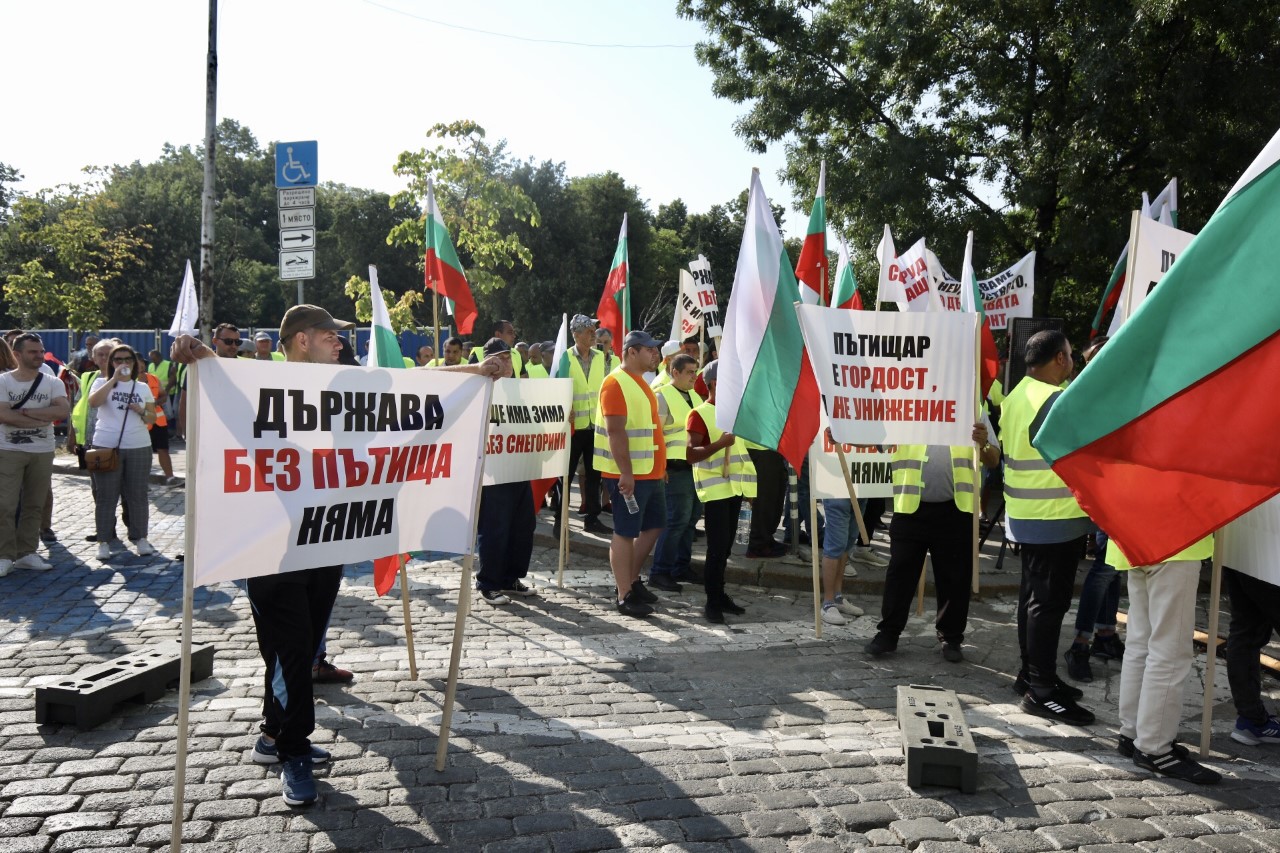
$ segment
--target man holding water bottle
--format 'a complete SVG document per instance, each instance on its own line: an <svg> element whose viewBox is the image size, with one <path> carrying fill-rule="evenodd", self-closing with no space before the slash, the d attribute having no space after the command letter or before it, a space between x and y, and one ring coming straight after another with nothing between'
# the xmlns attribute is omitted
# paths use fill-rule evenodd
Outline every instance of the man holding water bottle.
<svg viewBox="0 0 1280 853"><path fill-rule="evenodd" d="M665 494L666 457L665 444L656 397L644 378L644 373L655 370L660 358L660 343L645 331L637 330L628 333L623 342L621 365L606 376L600 390L594 429L594 464L606 483L612 503L614 528L610 546L610 562L617 586L617 608L622 614L639 618L651 615L657 598L640 580L641 571L667 521Z"/></svg>

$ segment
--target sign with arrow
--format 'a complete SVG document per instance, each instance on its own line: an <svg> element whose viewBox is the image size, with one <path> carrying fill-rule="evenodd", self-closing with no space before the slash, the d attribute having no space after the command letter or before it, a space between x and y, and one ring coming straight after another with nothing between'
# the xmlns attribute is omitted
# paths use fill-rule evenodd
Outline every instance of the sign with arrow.
<svg viewBox="0 0 1280 853"><path fill-rule="evenodd" d="M310 249L315 247L315 228L300 228L280 231L280 245L282 250Z"/></svg>

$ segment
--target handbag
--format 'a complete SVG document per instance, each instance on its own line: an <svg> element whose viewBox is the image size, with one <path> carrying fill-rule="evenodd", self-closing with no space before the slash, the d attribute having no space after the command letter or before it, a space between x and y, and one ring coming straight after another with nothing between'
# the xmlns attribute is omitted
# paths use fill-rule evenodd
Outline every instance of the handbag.
<svg viewBox="0 0 1280 853"><path fill-rule="evenodd" d="M92 473L107 473L114 472L119 464L119 446L122 441L123 433L127 420L128 408L122 420L121 431L115 448L90 448L85 451L85 467ZM131 386L131 395L137 384L136 377Z"/></svg>

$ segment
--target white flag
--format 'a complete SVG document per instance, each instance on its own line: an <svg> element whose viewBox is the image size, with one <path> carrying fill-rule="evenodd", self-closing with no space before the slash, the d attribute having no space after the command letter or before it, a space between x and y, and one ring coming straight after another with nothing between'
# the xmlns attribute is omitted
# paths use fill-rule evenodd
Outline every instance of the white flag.
<svg viewBox="0 0 1280 853"><path fill-rule="evenodd" d="M168 333L175 337L182 334L198 335L199 331L198 326L198 301L191 264L189 260L187 260L179 298L175 314Z"/></svg>

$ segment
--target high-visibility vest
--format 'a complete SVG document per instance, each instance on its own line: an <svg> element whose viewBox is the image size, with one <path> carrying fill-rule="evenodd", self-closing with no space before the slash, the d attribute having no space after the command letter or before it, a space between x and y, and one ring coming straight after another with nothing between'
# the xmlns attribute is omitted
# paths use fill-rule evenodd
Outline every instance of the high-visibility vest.
<svg viewBox="0 0 1280 853"><path fill-rule="evenodd" d="M747 451L746 443L740 438L736 438L730 447L721 449L706 459L693 464L694 483L698 499L703 503L739 496L752 499L757 495L756 470ZM707 430L708 443L714 443L725 433L716 426L715 405L705 401L693 409L702 419ZM728 465L726 470L725 459L728 454Z"/></svg>
<svg viewBox="0 0 1280 853"><path fill-rule="evenodd" d="M158 365L148 362L147 367L147 372L161 380L164 384L168 382L171 364L168 360L162 360Z"/></svg>
<svg viewBox="0 0 1280 853"><path fill-rule="evenodd" d="M1004 458L1004 487L1007 514L1010 518L1026 520L1065 520L1086 516L1070 490L1031 443L1029 431L1044 405L1062 389L1027 376L1006 397L1001 407L1001 442Z"/></svg>
<svg viewBox="0 0 1280 853"><path fill-rule="evenodd" d="M541 363L531 363L526 366L526 373L529 378L549 378L549 374L545 367L543 367Z"/></svg>
<svg viewBox="0 0 1280 853"><path fill-rule="evenodd" d="M668 460L685 460L688 442L687 419L693 408L702 404L702 400L695 391L689 392L693 405L688 404L679 390L672 383L653 389L658 402L659 421L662 425Z"/></svg>
<svg viewBox="0 0 1280 853"><path fill-rule="evenodd" d="M993 407L1000 407L1006 397L1001 379L996 378L990 387L987 397Z"/></svg>
<svg viewBox="0 0 1280 853"><path fill-rule="evenodd" d="M591 424L593 415L597 407L599 391L606 374L605 365L606 358L592 348L593 353L587 375L583 371L575 348L568 350L568 358L570 377L573 381L573 426L575 430L587 429Z"/></svg>
<svg viewBox="0 0 1280 853"><path fill-rule="evenodd" d="M1169 557L1165 562L1186 561L1199 561L1212 557L1214 548L1214 539L1212 533L1182 551ZM1108 543L1105 560L1106 564L1123 571L1134 568L1116 544L1113 538Z"/></svg>
<svg viewBox="0 0 1280 853"><path fill-rule="evenodd" d="M71 420L78 442L83 444L86 436L87 418L89 407L88 399L95 379L99 374L98 370L84 372L80 377L80 397L77 401L72 411Z"/></svg>
<svg viewBox="0 0 1280 853"><path fill-rule="evenodd" d="M655 391L671 383L671 378L665 360L660 366L658 373L650 384L651 389Z"/></svg>
<svg viewBox="0 0 1280 853"><path fill-rule="evenodd" d="M154 374L148 373L145 377L153 396L155 411L155 421L147 427L149 431L154 427L166 427L168 423L167 418L161 405L159 402L160 386L159 378Z"/></svg>
<svg viewBox="0 0 1280 853"><path fill-rule="evenodd" d="M919 507L924 488L922 473L927 457L928 446L924 445L898 445L892 456L891 466L894 503L894 513L913 514ZM950 452L954 501L958 509L965 514L972 514L974 487L974 481L972 464L973 448L969 446L950 446Z"/></svg>
<svg viewBox="0 0 1280 853"><path fill-rule="evenodd" d="M514 348L509 351L511 356L512 361L513 377L520 378L523 365L523 361L519 352ZM477 363L482 362L486 357L483 351L483 347L473 347L471 357L475 359Z"/></svg>
<svg viewBox="0 0 1280 853"><path fill-rule="evenodd" d="M625 429L629 456L633 475L644 475L653 471L657 451L654 436L656 426L653 420L651 403L642 381L632 376L620 366L609 374L615 378L623 392L627 410ZM621 475L612 453L604 415L597 400L594 433L594 467L597 472Z"/></svg>

